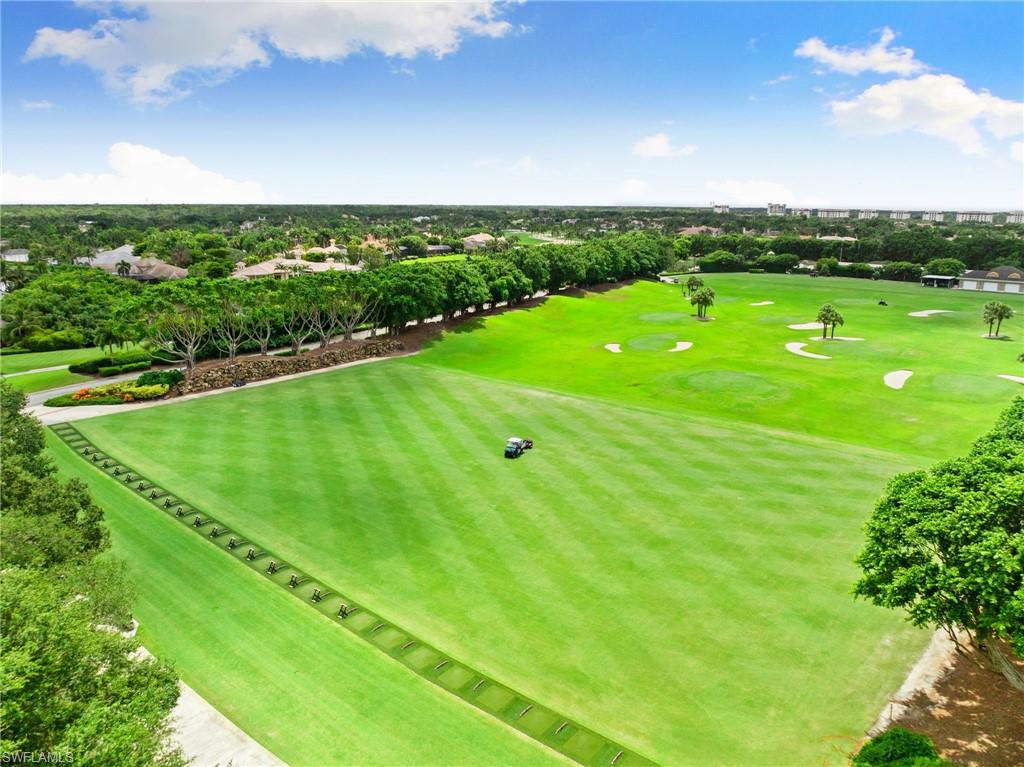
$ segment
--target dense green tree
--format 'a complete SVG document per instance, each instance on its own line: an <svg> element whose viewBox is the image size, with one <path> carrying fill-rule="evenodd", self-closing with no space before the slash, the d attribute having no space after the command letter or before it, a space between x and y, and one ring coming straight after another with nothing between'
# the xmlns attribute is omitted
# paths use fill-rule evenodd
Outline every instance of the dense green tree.
<svg viewBox="0 0 1024 767"><path fill-rule="evenodd" d="M686 280L685 286L688 296L692 296L694 292L704 286L704 281L699 275L692 275Z"/></svg>
<svg viewBox="0 0 1024 767"><path fill-rule="evenodd" d="M1018 654L1024 653L1024 397L1018 397L989 433L977 441L968 455L939 463L933 467L898 475L890 482L865 527L866 543L856 561L864 573L853 589L855 594L881 606L906 610L913 625L942 628L963 649L956 629L964 630L974 648L987 650L993 667L1023 691L1024 680L1003 655L996 639L1007 640Z"/></svg>
<svg viewBox="0 0 1024 767"><path fill-rule="evenodd" d="M724 250L717 250L701 258L698 263L701 271L710 273L715 272L739 272L746 271L747 267L746 263L742 257Z"/></svg>
<svg viewBox="0 0 1024 767"><path fill-rule="evenodd" d="M926 274L951 276L958 277L966 271L966 265L961 261L955 258L939 258L928 261L923 269Z"/></svg>

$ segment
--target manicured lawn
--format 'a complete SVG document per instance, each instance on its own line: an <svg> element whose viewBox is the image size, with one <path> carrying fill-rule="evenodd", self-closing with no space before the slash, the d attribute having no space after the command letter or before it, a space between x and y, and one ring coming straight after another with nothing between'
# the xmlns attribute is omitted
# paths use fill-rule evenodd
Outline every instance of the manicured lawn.
<svg viewBox="0 0 1024 767"><path fill-rule="evenodd" d="M509 729L457 701L348 634L204 541L86 464L50 434L47 439L62 474L86 481L96 501L104 507L112 532L114 553L127 561L137 596L134 609L143 643L155 654L174 661L183 679L220 710L290 765L424 764L539 765L567 763L552 752L524 738L509 735Z"/></svg>
<svg viewBox="0 0 1024 767"><path fill-rule="evenodd" d="M506 232L504 236L514 238L517 244L528 245L546 244L545 240L535 237L529 233L521 232Z"/></svg>
<svg viewBox="0 0 1024 767"><path fill-rule="evenodd" d="M90 380L92 377L71 373L66 369L61 369L36 373L30 373L2 378L15 388L27 393L35 392L69 385Z"/></svg>
<svg viewBox="0 0 1024 767"><path fill-rule="evenodd" d="M962 449L1021 388L995 374L1023 375L1013 343L984 340L978 316L986 296L923 289L917 286L762 275L708 275L719 296L714 322L696 323L676 287L645 283L584 298L557 297L536 308L489 317L449 334L422 354L259 388L76 423L85 436L204 509L451 654L660 763L678 765L821 764L838 739L859 737L900 682L927 638L891 613L851 600L861 525L889 475ZM162 529L165 517L72 457L66 471L91 472L124 558L140 571L140 617L159 649L178 663L185 678L285 759L314 751L305 733L271 720L254 688L276 689L279 665L291 670L304 721L331 718L335 707L373 706L345 680L294 662L291 641L343 653L346 643L318 631L321 617L289 612L247 582L251 574L213 549L203 554ZM369 716L350 721L351 736L372 741L377 751L354 755L353 763L417 764L432 760L436 744L378 744L382 727ZM449 763L509 763L533 758L511 730L489 723L459 745L469 749L493 737L493 755L452 754ZM836 334L866 338L865 342L819 342L785 325L810 321L823 301L833 300L848 321ZM384 696L412 695L425 683L403 669L379 682ZM537 447L516 462L501 458L502 441L511 434L535 438ZM438 706L432 691L402 705L420 722ZM916 372L900 392L884 387L881 376L899 368ZM783 347L795 340L832 360L798 358ZM359 656L361 684L378 674L370 655ZM907 311L948 308L956 313L913 319ZM348 762L320 752L294 764ZM203 653L191 640L198 632L216 651ZM678 340L695 343L687 352L667 353ZM1017 319L1004 331L1021 338Z"/></svg>
<svg viewBox="0 0 1024 767"><path fill-rule="evenodd" d="M467 255L460 253L446 255L430 256L406 259L400 262L406 264L419 264L424 263L447 262L457 261L465 259Z"/></svg>
<svg viewBox="0 0 1024 767"><path fill-rule="evenodd" d="M0 355L0 372L5 375L61 365L68 365L86 361L106 354L106 351L95 347L75 349L8 355Z"/></svg>

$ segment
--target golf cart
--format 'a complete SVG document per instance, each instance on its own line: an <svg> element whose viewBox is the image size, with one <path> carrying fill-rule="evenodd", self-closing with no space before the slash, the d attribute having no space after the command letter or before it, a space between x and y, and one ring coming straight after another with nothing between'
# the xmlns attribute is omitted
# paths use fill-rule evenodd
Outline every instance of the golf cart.
<svg viewBox="0 0 1024 767"><path fill-rule="evenodd" d="M504 457L514 459L522 455L525 451L533 447L533 441L529 439L524 439L517 437L510 437L507 441L504 450Z"/></svg>

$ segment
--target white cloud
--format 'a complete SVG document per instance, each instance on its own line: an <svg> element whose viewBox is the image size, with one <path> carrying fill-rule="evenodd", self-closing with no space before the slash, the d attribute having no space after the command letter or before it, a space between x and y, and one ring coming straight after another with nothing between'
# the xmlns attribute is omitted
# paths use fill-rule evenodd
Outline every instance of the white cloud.
<svg viewBox="0 0 1024 767"><path fill-rule="evenodd" d="M966 86L962 79L946 74L928 74L912 79L895 80L871 87L852 99L832 101L829 105L834 123L847 132L860 135L882 135L907 131L912 131L950 141L960 147L962 153L977 155L986 152L979 126L983 126L993 136L1004 139L1024 132L1024 103L1011 101L996 97L984 90L975 91Z"/></svg>
<svg viewBox="0 0 1024 767"><path fill-rule="evenodd" d="M82 174L69 173L57 178L43 178L4 171L0 178L0 198L5 204L30 203L256 203L267 201L268 197L261 185L255 182L232 180L218 173L201 169L185 157L169 155L145 146L123 142L111 146L107 157L112 173Z"/></svg>
<svg viewBox="0 0 1024 767"><path fill-rule="evenodd" d="M634 201L645 196L649 188L648 182L643 180L630 178L624 181L621 187L621 193L624 198L628 200Z"/></svg>
<svg viewBox="0 0 1024 767"><path fill-rule="evenodd" d="M774 86L794 79L794 76L789 74L782 74L775 78L764 82L764 85L769 86Z"/></svg>
<svg viewBox="0 0 1024 767"><path fill-rule="evenodd" d="M633 154L648 158L662 158L688 156L693 154L697 148L694 144L688 144L677 148L673 146L671 138L665 133L661 132L643 138L635 143L632 150Z"/></svg>
<svg viewBox="0 0 1024 767"><path fill-rule="evenodd" d="M530 175L535 172L537 165L536 161L529 155L523 155L508 168L513 173L517 175Z"/></svg>
<svg viewBox="0 0 1024 767"><path fill-rule="evenodd" d="M336 62L361 51L374 50L388 57L410 59L425 53L440 58L457 50L465 36L501 37L514 30L501 16L506 4L488 0L472 2L432 2L322 3L283 1L259 3L208 2L137 2L122 4L132 15L114 15L109 7L92 6L105 15L90 27L67 30L39 28L24 57L29 60L56 56L66 63L79 63L98 72L109 89L125 93L136 104L162 104L188 95L195 85L217 83L251 66L269 66L271 49L297 59Z"/></svg>
<svg viewBox="0 0 1024 767"><path fill-rule="evenodd" d="M715 199L730 204L746 206L762 206L770 202L789 204L796 202L794 194L785 186L778 183L762 180L728 180L724 181L708 181L705 185L707 189L714 193Z"/></svg>
<svg viewBox="0 0 1024 767"><path fill-rule="evenodd" d="M829 70L851 75L856 75L866 71L907 76L914 74L927 69L926 64L914 58L914 50L904 47L890 47L890 43L895 39L896 34L890 27L883 27L878 42L864 48L830 47L820 37L812 37L802 42L795 51L795 56L811 59Z"/></svg>
<svg viewBox="0 0 1024 767"><path fill-rule="evenodd" d="M55 106L51 101L43 99L37 100L31 100L21 99L20 104L21 108L26 111L30 111L49 110L54 108Z"/></svg>
<svg viewBox="0 0 1024 767"><path fill-rule="evenodd" d="M1012 159L1018 162L1024 162L1024 141L1016 141L1011 144L1010 153Z"/></svg>

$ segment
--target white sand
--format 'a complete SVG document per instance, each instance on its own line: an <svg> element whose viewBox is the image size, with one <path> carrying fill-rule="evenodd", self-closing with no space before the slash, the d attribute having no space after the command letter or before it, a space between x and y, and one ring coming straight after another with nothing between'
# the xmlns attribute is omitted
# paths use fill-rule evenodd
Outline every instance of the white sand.
<svg viewBox="0 0 1024 767"><path fill-rule="evenodd" d="M819 322L809 322L811 323L791 324L787 326L789 329L798 330L819 330L823 328L823 324Z"/></svg>
<svg viewBox="0 0 1024 767"><path fill-rule="evenodd" d="M839 341L850 341L848 342L864 341L864 338L856 337L837 336L828 338L823 338L820 336L811 336L809 340L826 341L832 340Z"/></svg>
<svg viewBox="0 0 1024 767"><path fill-rule="evenodd" d="M671 353L684 351L689 349L693 346L693 342L683 341L678 341L673 349L667 350Z"/></svg>
<svg viewBox="0 0 1024 767"><path fill-rule="evenodd" d="M914 373L908 370L897 370L884 375L883 378L885 385L892 389L899 390L903 388L906 382Z"/></svg>
<svg viewBox="0 0 1024 767"><path fill-rule="evenodd" d="M998 377L1002 379L1021 384L1024 384L1024 377L1010 375L1004 374L999 374Z"/></svg>
<svg viewBox="0 0 1024 767"><path fill-rule="evenodd" d="M815 359L827 360L832 358L828 356L804 351L804 347L808 345L805 343L796 342L786 343L785 346L786 350L799 356Z"/></svg>
<svg viewBox="0 0 1024 767"><path fill-rule="evenodd" d="M774 304L774 301L766 300L768 301L762 301L749 304L754 307L772 305Z"/></svg>
<svg viewBox="0 0 1024 767"><path fill-rule="evenodd" d="M931 309L929 310L925 310L910 312L908 316L915 317L928 317L934 314L949 313L953 313L952 310L943 310Z"/></svg>
<svg viewBox="0 0 1024 767"><path fill-rule="evenodd" d="M620 344L616 343L609 343L604 345L605 349L613 353L621 353L621 348Z"/></svg>

